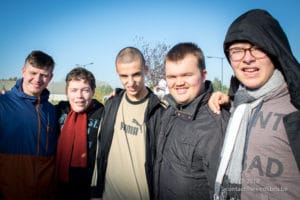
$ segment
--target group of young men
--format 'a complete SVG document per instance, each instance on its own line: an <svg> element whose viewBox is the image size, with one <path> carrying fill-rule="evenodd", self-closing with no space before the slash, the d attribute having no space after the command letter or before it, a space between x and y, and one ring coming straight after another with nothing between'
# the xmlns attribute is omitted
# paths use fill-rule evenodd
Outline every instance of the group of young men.
<svg viewBox="0 0 300 200"><path fill-rule="evenodd" d="M126 47L119 52L115 60L116 70L124 88L116 90L115 95L108 100L104 107L92 101L95 87L92 74L81 69L73 69L66 77L68 102L61 103L56 108L48 102L49 93L46 88L52 77L54 62L51 57L41 51L33 52L28 56L22 69L22 77L13 89L0 97L0 199L55 199L57 191L63 193L68 190L67 194L60 199L128 199L132 200L163 199L219 199L300 199L300 152L300 124L300 65L292 53L286 35L277 21L267 11L256 9L244 13L233 22L229 28L224 41L224 52L234 72L230 87L229 96L219 93L213 93L212 83L205 78L207 74L203 52L195 43L178 43L170 49L165 58L166 83L170 92L163 102L145 85L145 79L148 69L141 51L134 47ZM79 196L81 180L85 180L85 196ZM62 183L59 191L56 187L56 179L57 175ZM230 112L220 104L231 104Z"/></svg>

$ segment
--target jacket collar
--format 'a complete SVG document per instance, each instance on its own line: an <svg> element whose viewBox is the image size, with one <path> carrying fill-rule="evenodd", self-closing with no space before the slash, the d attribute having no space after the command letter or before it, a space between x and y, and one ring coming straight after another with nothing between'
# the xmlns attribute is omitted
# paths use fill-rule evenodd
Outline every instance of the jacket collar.
<svg viewBox="0 0 300 200"><path fill-rule="evenodd" d="M181 104L177 104L173 97L170 95L168 95L168 101L171 107L172 107L175 109L175 113L177 117L183 118L187 120L194 120L198 112L200 107L206 104L207 104L208 101L210 96L213 91L213 89L212 85L210 81L205 81L204 87L199 94L195 99L188 103L183 105Z"/></svg>
<svg viewBox="0 0 300 200"><path fill-rule="evenodd" d="M146 118L147 119L150 115L151 117L152 111L154 111L156 107L160 107L160 104L161 102L158 97L154 94L150 88L146 87L149 93L148 96L149 100L146 113L145 112ZM114 99L120 103L121 100L124 93L125 93L125 89L117 88L116 87Z"/></svg>
<svg viewBox="0 0 300 200"><path fill-rule="evenodd" d="M48 89L44 89L39 97L35 96L32 96L25 94L22 88L23 78L17 80L15 86L11 89L12 93L13 93L18 96L18 97L23 98L35 103L40 97L40 99L41 102L46 101L48 101L50 93Z"/></svg>

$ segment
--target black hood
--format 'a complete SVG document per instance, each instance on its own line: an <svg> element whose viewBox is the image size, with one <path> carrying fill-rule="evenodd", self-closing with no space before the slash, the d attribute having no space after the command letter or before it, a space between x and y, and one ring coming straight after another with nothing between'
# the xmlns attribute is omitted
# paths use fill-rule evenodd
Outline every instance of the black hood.
<svg viewBox="0 0 300 200"><path fill-rule="evenodd" d="M226 56L229 61L227 50L229 46L233 43L238 42L248 42L260 48L266 52L269 56L276 68L278 68L283 74L288 85L288 89L291 96L291 101L294 106L298 109L300 109L300 66L293 54L290 47L289 42L285 33L276 19L271 16L267 11L259 9L255 9L247 12L243 14L234 21L229 28L226 35L223 48ZM229 90L235 90L237 87L233 85Z"/></svg>

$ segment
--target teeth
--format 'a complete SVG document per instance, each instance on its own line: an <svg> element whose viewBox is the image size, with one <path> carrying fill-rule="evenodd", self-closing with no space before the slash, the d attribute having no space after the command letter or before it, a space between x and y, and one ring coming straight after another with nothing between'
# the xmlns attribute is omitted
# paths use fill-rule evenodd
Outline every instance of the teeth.
<svg viewBox="0 0 300 200"><path fill-rule="evenodd" d="M246 68L242 71L249 72L253 72L257 71L257 69L251 68Z"/></svg>

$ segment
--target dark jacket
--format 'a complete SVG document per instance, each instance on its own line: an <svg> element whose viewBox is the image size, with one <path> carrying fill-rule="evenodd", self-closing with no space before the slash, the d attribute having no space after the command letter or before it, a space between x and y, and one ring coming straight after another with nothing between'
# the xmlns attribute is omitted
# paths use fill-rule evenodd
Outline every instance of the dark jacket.
<svg viewBox="0 0 300 200"><path fill-rule="evenodd" d="M118 89L114 97L108 100L105 106L105 112L100 133L100 145L99 156L97 157L98 171L98 177L96 178L97 186L93 190L93 197L102 197L105 187L105 177L109 153L113 137L115 121L119 106L125 91L126 90ZM149 189L150 199L153 195L152 189L153 181L153 173L152 173L155 155L156 143L156 135L159 130L159 126L161 115L164 110L158 97L149 90L149 101L144 116L144 120L147 128L146 133L146 158L145 169L147 181Z"/></svg>
<svg viewBox="0 0 300 200"><path fill-rule="evenodd" d="M214 114L208 107L208 100L213 90L210 82L206 80L205 87L198 97L188 104L183 106L177 104L172 100L171 105L164 114L162 119L161 130L158 136L157 152L157 156L155 164L154 173L155 199L176 199L181 200L185 199L189 200L194 199L211 199L213 195L215 177L217 172L218 163L226 127L229 117L229 113L223 109L220 115ZM173 98L169 96L169 100Z"/></svg>
<svg viewBox="0 0 300 200"><path fill-rule="evenodd" d="M61 183L58 191L59 199L75 199L73 198L80 199L90 199L90 185L94 169L96 156L96 152L98 140L98 130L100 123L101 117L104 111L104 106L96 100L92 99L92 106L89 110L87 114L87 137L88 149L87 153L88 157L87 164L87 168L74 168L70 167L69 182L65 184ZM57 106L56 104L58 123L60 131L64 124L68 114L70 111L70 105L68 101L61 101Z"/></svg>
<svg viewBox="0 0 300 200"><path fill-rule="evenodd" d="M286 115L283 120L290 143L291 147L296 159L299 170L300 168L300 134L299 130L300 118L300 65L294 56L292 52L286 35L277 20L275 19L265 10L255 9L247 12L236 19L229 28L224 43L224 52L229 59L227 49L232 43L240 41L248 42L260 48L267 53L276 68L282 72L288 85L288 89L291 97L291 102L299 111ZM231 81L230 91L229 95L233 98L240 82L234 76Z"/></svg>
<svg viewBox="0 0 300 200"><path fill-rule="evenodd" d="M56 119L56 115L54 106L48 102L49 92L46 88L39 97L34 96L30 96L24 93L22 89L22 83L23 79L19 79L11 90L0 96L0 178L0 199L53 199L55 186L55 155L57 143Z"/></svg>

